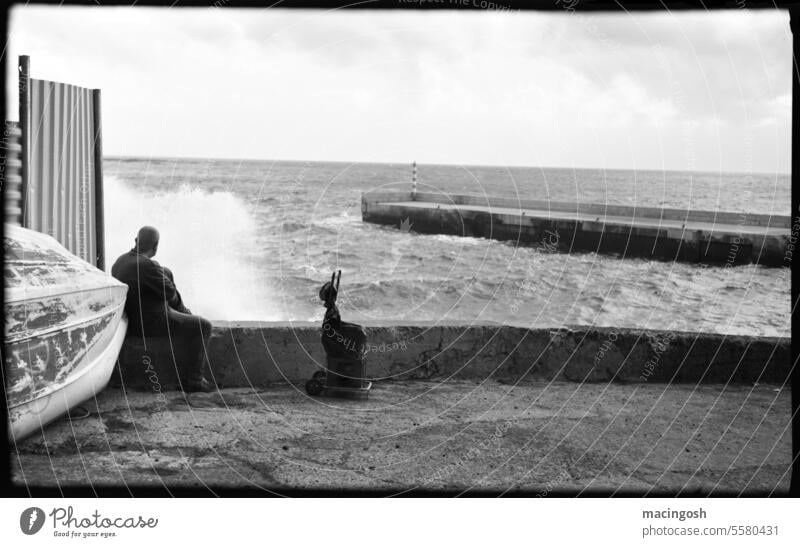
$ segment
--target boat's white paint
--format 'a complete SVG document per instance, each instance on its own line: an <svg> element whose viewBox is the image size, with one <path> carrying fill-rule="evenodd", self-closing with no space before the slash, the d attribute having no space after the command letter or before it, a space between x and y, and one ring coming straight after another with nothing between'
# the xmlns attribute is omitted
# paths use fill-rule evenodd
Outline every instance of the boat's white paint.
<svg viewBox="0 0 800 547"><path fill-rule="evenodd" d="M33 400L9 409L10 426L9 431L9 441L13 443L19 441L33 433L40 430L49 423L65 414L72 408L92 398L106 387L113 372L127 329L127 319L123 317L119 323L109 344L92 361L82 368L80 372L70 377L64 384Z"/></svg>
<svg viewBox="0 0 800 547"><path fill-rule="evenodd" d="M113 371L127 327L123 314L127 286L71 253L50 236L16 226L5 225L5 340L3 349L7 402L9 414L9 440L19 441L65 413L72 407L90 398L105 387Z"/></svg>

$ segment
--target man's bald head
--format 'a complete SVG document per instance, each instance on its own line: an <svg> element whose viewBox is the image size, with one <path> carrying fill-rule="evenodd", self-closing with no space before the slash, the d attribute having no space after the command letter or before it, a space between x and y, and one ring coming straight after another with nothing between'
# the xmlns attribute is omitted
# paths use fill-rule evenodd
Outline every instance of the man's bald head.
<svg viewBox="0 0 800 547"><path fill-rule="evenodd" d="M138 232L136 239L136 251L143 254L147 254L151 257L156 254L160 236L158 231L156 228L149 226L143 226Z"/></svg>

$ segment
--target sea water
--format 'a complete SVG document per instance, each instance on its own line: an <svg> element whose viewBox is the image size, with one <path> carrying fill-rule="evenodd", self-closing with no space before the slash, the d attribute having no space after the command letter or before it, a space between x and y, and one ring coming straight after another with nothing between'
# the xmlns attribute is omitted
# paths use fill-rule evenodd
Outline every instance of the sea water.
<svg viewBox="0 0 800 547"><path fill-rule="evenodd" d="M116 257L131 247L139 226L156 225L162 236L157 260L172 269L187 306L212 320L319 321L324 313L316 293L334 269L342 269L341 311L345 319L355 321L492 321L531 327L590 325L781 336L790 334L790 277L787 268L768 268L754 265L730 267L618 258L590 253L561 253L479 238L427 235L361 222L360 193L375 189L410 190L411 166L396 164L183 159L107 158L104 164L108 268ZM790 179L789 175L514 167L482 167L443 165L419 165L419 190L552 200L790 215Z"/></svg>

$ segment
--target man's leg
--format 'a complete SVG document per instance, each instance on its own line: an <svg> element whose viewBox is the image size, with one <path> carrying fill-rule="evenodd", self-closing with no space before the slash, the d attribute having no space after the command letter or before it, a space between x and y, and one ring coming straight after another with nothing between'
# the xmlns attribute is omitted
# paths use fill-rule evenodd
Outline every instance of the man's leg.
<svg viewBox="0 0 800 547"><path fill-rule="evenodd" d="M209 321L199 316L182 313L169 308L168 314L169 334L178 346L187 346L190 360L186 365L185 381L189 390L202 390L206 387L214 388L203 376L206 353L206 345L211 333L212 326Z"/></svg>

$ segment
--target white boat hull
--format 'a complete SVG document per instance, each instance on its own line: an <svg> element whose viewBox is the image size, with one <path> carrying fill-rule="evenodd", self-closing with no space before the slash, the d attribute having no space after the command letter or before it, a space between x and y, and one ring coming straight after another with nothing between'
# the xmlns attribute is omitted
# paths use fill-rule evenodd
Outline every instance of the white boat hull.
<svg viewBox="0 0 800 547"><path fill-rule="evenodd" d="M9 416L9 440L18 441L65 413L72 407L90 398L105 387L113 370L127 327L123 314L127 286L72 254L48 235L6 224L4 277L5 283L5 340L3 350L5 390Z"/></svg>
<svg viewBox="0 0 800 547"><path fill-rule="evenodd" d="M127 330L127 320L123 316L111 340L99 355L75 376L70 378L69 382L42 396L9 409L9 442L14 443L42 429L46 425L67 413L69 409L92 398L106 387L113 372Z"/></svg>

